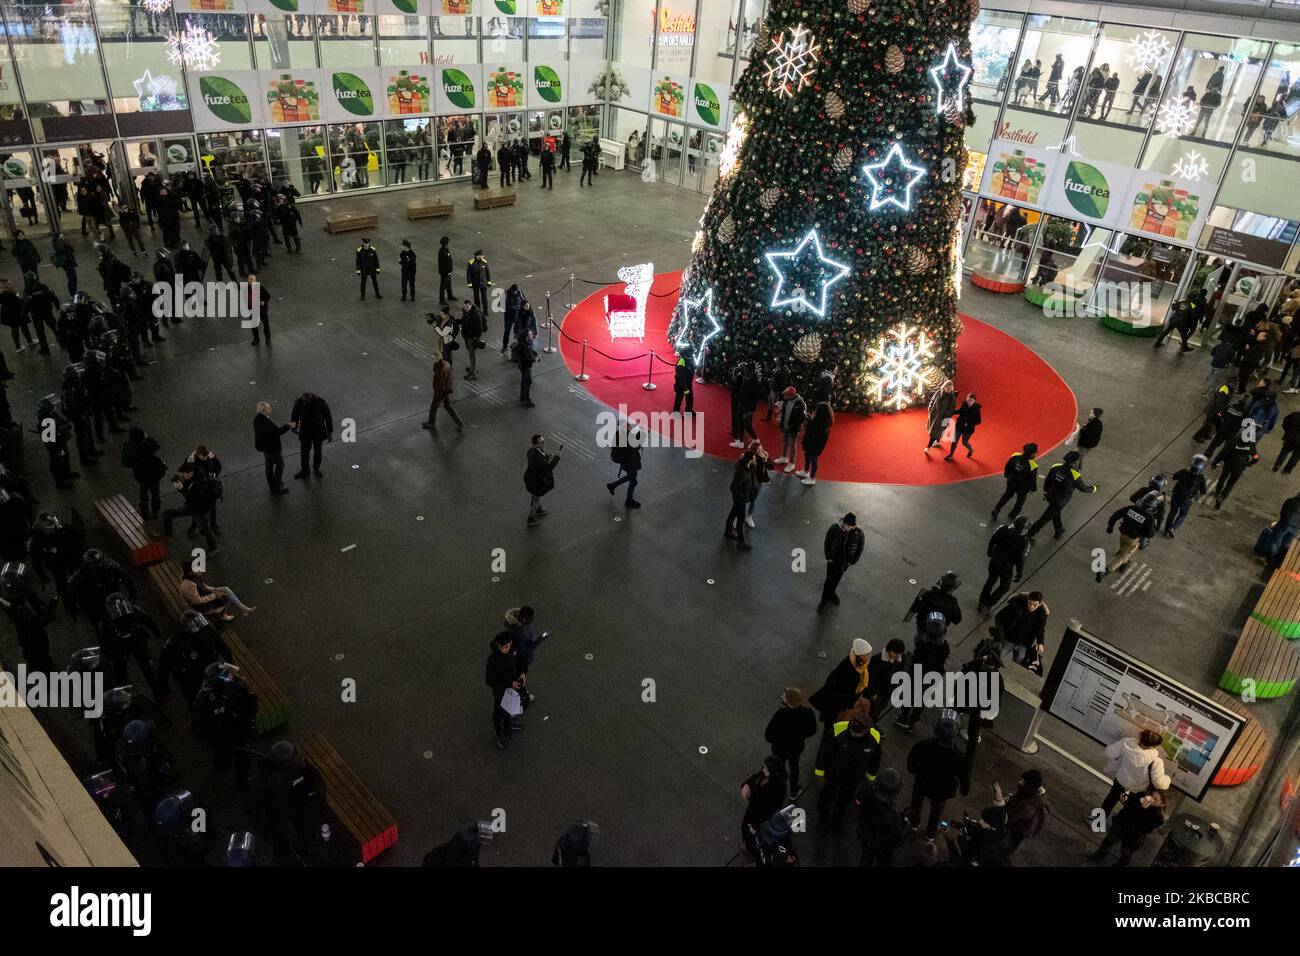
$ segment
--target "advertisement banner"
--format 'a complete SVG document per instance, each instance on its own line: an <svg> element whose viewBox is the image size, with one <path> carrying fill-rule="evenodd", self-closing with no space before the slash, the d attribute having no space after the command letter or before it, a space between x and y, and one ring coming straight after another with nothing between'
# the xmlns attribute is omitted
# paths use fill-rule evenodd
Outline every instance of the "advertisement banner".
<svg viewBox="0 0 1300 956"><path fill-rule="evenodd" d="M1171 177L1163 178L1156 174L1139 170L1134 173L1123 207L1120 226L1128 232L1141 234L1174 244L1191 245L1197 240L1203 223L1208 214L1214 186Z"/></svg>
<svg viewBox="0 0 1300 956"><path fill-rule="evenodd" d="M387 71L371 67L355 67L348 70L323 70L324 104L323 118L329 122L364 122L383 117L386 113L384 75Z"/></svg>
<svg viewBox="0 0 1300 956"><path fill-rule="evenodd" d="M566 101L571 105L580 105L600 103L604 100L602 78L606 73L606 63L602 60L575 59L568 62L568 82L565 92Z"/></svg>
<svg viewBox="0 0 1300 956"><path fill-rule="evenodd" d="M248 0L174 0L173 7L177 12L212 13L239 13L248 12Z"/></svg>
<svg viewBox="0 0 1300 956"><path fill-rule="evenodd" d="M725 89L721 84L710 85L697 80L692 82L692 87L688 117L690 122L720 129L724 128L727 117L728 100Z"/></svg>
<svg viewBox="0 0 1300 956"><path fill-rule="evenodd" d="M1064 218L1113 227L1120 224L1124 211L1123 203L1133 172L1131 167L1110 163L1063 158L1056 161L1049 177L1043 205L1047 211Z"/></svg>
<svg viewBox="0 0 1300 956"><path fill-rule="evenodd" d="M996 139L992 144L985 167L981 191L996 198L1024 205L1037 206L1041 204L1043 187L1054 155L1042 148L1013 140Z"/></svg>
<svg viewBox="0 0 1300 956"><path fill-rule="evenodd" d="M300 123L318 123L322 120L321 107L322 74L320 70L310 69L275 74L273 79L267 79L264 70L262 77L262 92L264 103L264 114L268 124L276 126Z"/></svg>
<svg viewBox="0 0 1300 956"><path fill-rule="evenodd" d="M498 60L484 65L484 87L483 108L489 111L500 110L523 110L527 105L527 90L526 83L531 86L530 73L526 64L519 62L502 64Z"/></svg>
<svg viewBox="0 0 1300 956"><path fill-rule="evenodd" d="M571 7L572 3L565 0L521 0L520 6L527 6L527 16L534 17L561 17L566 16L567 8Z"/></svg>
<svg viewBox="0 0 1300 956"><path fill-rule="evenodd" d="M379 15L416 16L429 16L440 11L440 3L435 4L433 0L373 0L373 11Z"/></svg>
<svg viewBox="0 0 1300 956"><path fill-rule="evenodd" d="M452 114L478 112L482 109L482 67L477 64L463 64L458 66L439 66L434 68L436 97L436 111L440 114Z"/></svg>
<svg viewBox="0 0 1300 956"><path fill-rule="evenodd" d="M315 0L319 12L323 14L343 14L362 15L374 13L376 0Z"/></svg>
<svg viewBox="0 0 1300 956"><path fill-rule="evenodd" d="M387 101L386 114L390 117L430 114L434 112L434 102L432 90L435 80L434 70L428 66L412 66L407 68L387 67L382 69L384 81L384 94Z"/></svg>
<svg viewBox="0 0 1300 956"><path fill-rule="evenodd" d="M205 132L256 127L267 125L262 104L265 99L261 85L263 79L257 70L235 70L192 74L189 78L191 93L191 110L196 131Z"/></svg>
<svg viewBox="0 0 1300 956"><path fill-rule="evenodd" d="M529 64L531 80L528 96L529 107L536 109L542 109L562 106L567 103L567 65L561 61L554 66L542 64Z"/></svg>
<svg viewBox="0 0 1300 956"><path fill-rule="evenodd" d="M611 10L611 0L568 0L567 5L568 9L567 16L571 18L591 19L608 18Z"/></svg>
<svg viewBox="0 0 1300 956"><path fill-rule="evenodd" d="M432 0L433 15L473 15L474 11L474 0Z"/></svg>
<svg viewBox="0 0 1300 956"><path fill-rule="evenodd" d="M686 95L690 80L685 76L656 73L650 97L650 111L655 114L676 119L686 119Z"/></svg>
<svg viewBox="0 0 1300 956"><path fill-rule="evenodd" d="M607 91L610 104L640 110L644 110L649 102L653 75L648 68L617 63L611 63L596 80L598 90L603 96Z"/></svg>
<svg viewBox="0 0 1300 956"><path fill-rule="evenodd" d="M285 14L313 14L324 0L246 0L247 10L251 13L268 15ZM180 10L180 0L175 5Z"/></svg>

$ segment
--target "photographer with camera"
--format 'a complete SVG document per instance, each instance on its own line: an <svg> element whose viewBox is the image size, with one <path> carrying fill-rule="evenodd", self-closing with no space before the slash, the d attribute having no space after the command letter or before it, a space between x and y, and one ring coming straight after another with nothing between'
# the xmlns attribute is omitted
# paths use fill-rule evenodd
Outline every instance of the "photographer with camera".
<svg viewBox="0 0 1300 956"><path fill-rule="evenodd" d="M214 479L191 463L184 463L171 480L172 485L184 498L184 507L167 509L162 512L163 532L165 537L172 537L175 517L192 516L195 524L204 536L209 556L219 554L219 549L211 525L211 513L215 502Z"/></svg>
<svg viewBox="0 0 1300 956"><path fill-rule="evenodd" d="M964 814L963 822L945 821L944 832L952 862L973 867L1003 867L1011 865L1008 854L1009 842L1007 827L1007 816L1000 787L994 784L994 803L982 810L978 819Z"/></svg>

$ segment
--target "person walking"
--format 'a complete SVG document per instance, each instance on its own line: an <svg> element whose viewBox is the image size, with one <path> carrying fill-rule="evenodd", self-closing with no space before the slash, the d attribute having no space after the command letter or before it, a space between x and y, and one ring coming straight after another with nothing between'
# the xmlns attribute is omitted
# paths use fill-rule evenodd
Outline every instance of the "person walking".
<svg viewBox="0 0 1300 956"><path fill-rule="evenodd" d="M428 417L421 427L427 430L436 430L436 420L439 409L445 409L455 423L457 432L463 432L465 424L450 401L454 386L454 378L451 367L445 356L439 354L434 365L432 379L433 397L430 404Z"/></svg>
<svg viewBox="0 0 1300 956"><path fill-rule="evenodd" d="M930 448L936 445L941 445L950 421L956 410L957 401L953 381L945 380L939 390L930 400L927 412L927 427L929 438L925 451L927 455Z"/></svg>
<svg viewBox="0 0 1300 956"><path fill-rule="evenodd" d="M683 354L678 356L674 369L674 402L672 410L674 414L681 413L684 401L685 413L689 415L694 414L694 397L692 389L693 375L693 365L688 354Z"/></svg>
<svg viewBox="0 0 1300 956"><path fill-rule="evenodd" d="M594 180L597 170L598 159L595 151L589 148L583 148L582 153L580 183L580 188L586 184L591 184L594 188Z"/></svg>
<svg viewBox="0 0 1300 956"><path fill-rule="evenodd" d="M513 151L509 144L504 143L496 150L496 158L499 169L499 188L503 188L514 183L514 160Z"/></svg>
<svg viewBox="0 0 1300 956"><path fill-rule="evenodd" d="M1052 465L1043 481L1043 488L1046 505L1045 510L1029 529L1028 534L1031 540L1043 526L1052 521L1056 539L1062 537L1065 531L1061 515L1070 502L1076 490L1089 494L1095 493L1099 486L1085 481L1078 469L1081 463L1080 452L1073 450L1066 454L1063 462Z"/></svg>
<svg viewBox="0 0 1300 956"><path fill-rule="evenodd" d="M863 780L854 799L858 807L858 821L857 834L861 851L859 863L861 867L890 866L894 852L903 842L905 827L902 815L894 804L901 787L901 780L898 771L892 768L885 768L878 773L874 780Z"/></svg>
<svg viewBox="0 0 1300 956"><path fill-rule="evenodd" d="M1253 466L1259 459L1255 438L1255 423L1251 418L1245 418L1236 440L1226 443L1210 467L1216 470L1222 463L1225 467L1214 487L1215 504L1213 509L1220 510L1224 501L1228 498L1236 484L1247 468Z"/></svg>
<svg viewBox="0 0 1300 956"><path fill-rule="evenodd" d="M438 254L439 294L440 305L446 306L454 301L452 278L454 262L449 246L449 237L443 236L440 241Z"/></svg>
<svg viewBox="0 0 1300 956"><path fill-rule="evenodd" d="M1136 738L1131 737L1123 738L1107 746L1104 751L1108 762L1105 773L1113 779L1111 787L1099 807L1108 817L1124 793L1141 793L1151 790L1167 790L1173 782L1166 773L1162 747L1164 739L1159 732L1152 729L1143 729ZM1088 821L1092 823L1092 813Z"/></svg>
<svg viewBox="0 0 1300 956"><path fill-rule="evenodd" d="M804 485L810 486L815 485L818 462L826 447L834 421L834 415L829 402L824 400L816 404L804 427L803 444L805 459L804 470L795 472L796 477L800 477Z"/></svg>
<svg viewBox="0 0 1300 956"><path fill-rule="evenodd" d="M954 432L950 450L944 461L952 462L958 441L967 449L967 458L973 458L973 448L969 440L982 420L981 406L978 402L974 393L969 393L957 412Z"/></svg>
<svg viewBox="0 0 1300 956"><path fill-rule="evenodd" d="M800 777L800 759L808 739L817 733L817 718L812 709L807 706L804 693L800 688L788 687L783 692L778 710L771 717L765 730L765 739L769 744L773 755L781 760L785 769L792 797L798 794Z"/></svg>
<svg viewBox="0 0 1300 956"><path fill-rule="evenodd" d="M991 633L1009 651L1013 661L1028 668L1040 660L1045 651L1046 628L1050 612L1040 591L1018 592L1008 599L1006 606L996 615Z"/></svg>
<svg viewBox="0 0 1300 956"><path fill-rule="evenodd" d="M1139 502L1121 507L1110 516L1107 525L1107 533L1113 533L1116 524L1120 524L1120 544L1111 562L1103 569L1095 572L1095 579L1099 584L1107 575L1125 569L1143 540L1150 538L1159 527L1159 518L1157 511L1160 502L1160 492L1150 491Z"/></svg>
<svg viewBox="0 0 1300 956"><path fill-rule="evenodd" d="M504 300L504 323L501 348L501 354L506 354L512 335L516 328L524 301L524 296L518 285L512 283L506 290Z"/></svg>
<svg viewBox="0 0 1300 956"><path fill-rule="evenodd" d="M846 513L838 522L830 526L824 538L824 555L827 566L821 597L816 612L822 613L828 603L839 605L840 600L835 592L845 571L859 560L865 552L865 534L857 525L854 513Z"/></svg>
<svg viewBox="0 0 1300 956"><path fill-rule="evenodd" d="M987 616L1015 582L1019 582L1023 575L1025 561L1031 548L1029 533L1030 521L1027 516L1019 515L1011 523L1000 525L991 537L986 550L989 559L988 576L978 599L977 612Z"/></svg>
<svg viewBox="0 0 1300 956"><path fill-rule="evenodd" d="M572 145L572 139L568 131L563 134L559 148L559 168L567 171L571 171L570 157Z"/></svg>
<svg viewBox="0 0 1300 956"><path fill-rule="evenodd" d="M1128 866L1148 835L1158 829L1165 823L1164 800L1160 792L1153 789L1143 792L1129 792L1122 795L1123 807L1112 821L1098 849L1087 858L1095 863L1105 859L1111 846L1119 842L1122 850L1115 866L1122 867Z"/></svg>
<svg viewBox="0 0 1300 956"><path fill-rule="evenodd" d="M1076 439L1079 465L1081 464L1090 452L1098 446L1102 437L1103 427L1102 421L1103 409L1095 407L1091 409L1089 418L1080 426Z"/></svg>
<svg viewBox="0 0 1300 956"><path fill-rule="evenodd" d="M462 303L462 313L460 321L460 330L468 358L468 365L464 377L469 380L477 380L477 354L481 347L486 325L483 314L473 302L466 300Z"/></svg>
<svg viewBox="0 0 1300 956"><path fill-rule="evenodd" d="M74 297L78 290L78 278L77 274L78 266L75 251L62 232L52 239L51 264L64 271L69 297Z"/></svg>
<svg viewBox="0 0 1300 956"><path fill-rule="evenodd" d="M475 250L472 258L468 262L466 274L466 284L472 291L474 303L481 311L485 321L490 309L488 289L494 285L491 279L488 261L481 250Z"/></svg>
<svg viewBox="0 0 1300 956"><path fill-rule="evenodd" d="M257 412L253 424L256 450L263 454L267 484L271 493L281 495L289 493L289 489L281 482L284 466L281 437L292 428L293 422L278 426L271 420L272 405L264 401L258 403Z"/></svg>
<svg viewBox="0 0 1300 956"><path fill-rule="evenodd" d="M522 713L527 675L521 671L511 635L508 631L501 631L491 640L485 670L485 682L491 690L493 699L492 724L498 750L507 750L511 733L524 729L512 718Z"/></svg>
<svg viewBox="0 0 1300 956"><path fill-rule="evenodd" d="M320 467L322 456L322 442L332 442L333 422L331 411L326 400L311 392L304 392L296 401L291 412L299 437L301 458L299 471L294 475L295 480L308 478L309 471L317 477L323 477Z"/></svg>
<svg viewBox="0 0 1300 956"><path fill-rule="evenodd" d="M759 861L758 842L758 830L787 804L788 785L781 758L769 755L764 761L763 767L744 781L740 790L741 797L746 801L746 810L741 824L742 842L755 862Z"/></svg>
<svg viewBox="0 0 1300 956"><path fill-rule="evenodd" d="M627 484L625 507L632 509L640 508L641 504L633 498L642 464L640 447L643 441L642 433L634 425L620 430L615 445L611 450L611 460L619 465L619 471L615 480L605 484L611 496L620 485Z"/></svg>
<svg viewBox="0 0 1300 956"><path fill-rule="evenodd" d="M562 444L555 455L547 455L544 450L545 438L540 434L536 434L532 436L530 447L527 454L527 464L524 480L525 487L531 496L527 523L529 527L537 526L549 512L541 507L541 499L554 488L554 469L560 460L563 449Z"/></svg>
<svg viewBox="0 0 1300 956"><path fill-rule="evenodd" d="M751 546L745 541L744 533L746 508L756 482L757 457L751 449L747 449L741 456L734 467L729 487L732 503L731 509L728 514L724 531L724 538L737 541L738 548L743 551L751 550Z"/></svg>
<svg viewBox="0 0 1300 956"><path fill-rule="evenodd" d="M553 185L555 165L555 153L548 147L542 150L539 161L542 177L541 188L546 189L553 190Z"/></svg>
<svg viewBox="0 0 1300 956"><path fill-rule="evenodd" d="M255 273L249 273L247 281L247 303L249 313L256 309L258 324L253 327L251 345L259 345L261 337L265 337L266 345L271 346L271 332L269 322L269 308L271 297L269 291L259 280Z"/></svg>
<svg viewBox="0 0 1300 956"><path fill-rule="evenodd" d="M378 276L381 271L378 254L372 246L368 238L362 238L362 244L356 249L355 262L356 273L360 278L360 300L364 301L366 297L366 285L368 279L372 286L376 299L382 299L378 284Z"/></svg>
<svg viewBox="0 0 1300 956"><path fill-rule="evenodd" d="M830 672L820 688L812 694L808 701L817 714L824 729L814 764L814 775L819 778L824 775L824 766L835 737L835 724L847 718L867 691L872 647L865 639L858 638L853 641L847 656L841 659Z"/></svg>
<svg viewBox="0 0 1300 956"><path fill-rule="evenodd" d="M523 328L517 340L518 367L520 374L520 405L526 407L534 407L535 403L531 400L530 393L532 381L532 374L531 370L537 360L537 353L533 346L533 333Z"/></svg>
<svg viewBox="0 0 1300 956"><path fill-rule="evenodd" d="M1282 421L1282 444L1272 469L1275 473L1281 468L1284 474L1290 474L1300 459L1300 411L1292 411Z"/></svg>
<svg viewBox="0 0 1300 956"><path fill-rule="evenodd" d="M956 747L957 723L951 717L943 717L936 723L933 737L915 744L909 752L906 763L907 769L913 778L911 798L906 816L913 830L918 828L924 801L929 801L929 813L925 830L925 837L932 840L937 836L939 823L946 803L960 792L963 797L970 793L970 769L963 755Z"/></svg>
<svg viewBox="0 0 1300 956"><path fill-rule="evenodd" d="M906 643L898 638L891 638L886 644L883 650L871 657L868 668L868 686L865 696L870 706L869 713L876 722L887 713L891 707L890 697L894 688L894 676L908 668Z"/></svg>
<svg viewBox="0 0 1300 956"><path fill-rule="evenodd" d="M1207 493L1207 483L1204 473L1207 462L1205 455L1197 454L1192 457L1189 466L1174 473L1168 511L1165 523L1164 536L1171 539L1175 537L1174 533L1182 524L1190 512L1192 505Z"/></svg>
<svg viewBox="0 0 1300 956"><path fill-rule="evenodd" d="M1004 466L1005 489L991 513L992 520L997 522L1002 507L1014 497L1015 503L1008 517L1014 521L1023 507L1027 496L1037 489L1037 444L1032 442L1024 445L1022 451L1014 453L1010 456Z"/></svg>
<svg viewBox="0 0 1300 956"><path fill-rule="evenodd" d="M782 437L782 447L781 456L774 460L776 465L787 464L784 473L788 474L795 471L798 438L807 418L807 405L795 386L791 385L783 388L779 421Z"/></svg>
<svg viewBox="0 0 1300 956"><path fill-rule="evenodd" d="M401 291L401 301L406 302L408 293L412 302L415 300L415 283L417 260L416 254L413 250L409 240L403 239L402 244L402 250L399 254L399 260Z"/></svg>
<svg viewBox="0 0 1300 956"><path fill-rule="evenodd" d="M868 718L854 715L844 726L837 725L834 742L826 762L822 788L818 800L818 829L829 828L835 834L842 832L844 814L864 781L874 781L881 762L880 734Z"/></svg>

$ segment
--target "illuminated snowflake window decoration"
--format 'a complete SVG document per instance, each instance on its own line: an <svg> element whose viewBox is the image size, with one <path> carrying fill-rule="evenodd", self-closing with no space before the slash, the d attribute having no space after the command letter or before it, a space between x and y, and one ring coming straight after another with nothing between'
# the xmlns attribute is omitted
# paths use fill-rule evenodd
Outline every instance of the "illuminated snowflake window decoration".
<svg viewBox="0 0 1300 956"><path fill-rule="evenodd" d="M928 363L935 358L930 337L920 328L902 323L878 338L877 344L868 349L868 383L873 390L876 400L885 405L892 405L895 410L901 410L918 402L924 395L924 371Z"/></svg>
<svg viewBox="0 0 1300 956"><path fill-rule="evenodd" d="M172 7L172 0L141 0L141 5L149 12L155 14L160 14Z"/></svg>
<svg viewBox="0 0 1300 956"><path fill-rule="evenodd" d="M1210 172L1210 167L1205 157L1196 150L1190 150L1174 164L1171 170L1172 175L1194 182L1199 182Z"/></svg>
<svg viewBox="0 0 1300 956"><path fill-rule="evenodd" d="M820 57L820 48L807 29L801 26L783 32L773 47L765 79L768 88L785 96L792 96L809 85Z"/></svg>
<svg viewBox="0 0 1300 956"><path fill-rule="evenodd" d="M1168 99L1160 108L1156 123L1156 128L1159 133L1177 136L1182 136L1191 131L1195 122L1194 106L1181 98Z"/></svg>
<svg viewBox="0 0 1300 956"><path fill-rule="evenodd" d="M176 65L182 65L195 72L211 71L220 63L220 53L217 41L214 34L190 22L180 33L167 33L165 40L165 48L169 61Z"/></svg>
<svg viewBox="0 0 1300 956"><path fill-rule="evenodd" d="M734 118L719 158L718 170L720 178L726 178L733 172L738 162L740 150L746 138L748 130L748 119L744 112L738 112Z"/></svg>
<svg viewBox="0 0 1300 956"><path fill-rule="evenodd" d="M1164 35L1154 30L1149 30L1131 41L1127 61L1139 73L1157 70L1172 50Z"/></svg>

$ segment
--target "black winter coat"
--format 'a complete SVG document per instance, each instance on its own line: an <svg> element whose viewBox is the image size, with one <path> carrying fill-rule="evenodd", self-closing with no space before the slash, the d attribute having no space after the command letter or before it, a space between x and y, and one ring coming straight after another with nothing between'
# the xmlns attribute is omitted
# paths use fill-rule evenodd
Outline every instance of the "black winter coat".
<svg viewBox="0 0 1300 956"><path fill-rule="evenodd" d="M916 786L923 797L935 800L946 800L956 796L958 790L965 796L970 790L969 769L964 755L953 746L941 744L937 737L917 742L907 756L907 770L913 775Z"/></svg>
<svg viewBox="0 0 1300 956"><path fill-rule="evenodd" d="M835 721L841 711L852 708L859 698L858 687L860 676L847 654L829 674L824 683L809 699L810 705L817 711L822 722L829 724Z"/></svg>
<svg viewBox="0 0 1300 956"><path fill-rule="evenodd" d="M790 707L784 705L773 714L765 731L765 740L771 745L772 753L781 757L796 757L803 752L806 740L817 732L817 717L809 707Z"/></svg>
<svg viewBox="0 0 1300 956"><path fill-rule="evenodd" d="M827 562L846 568L856 563L865 551L865 535L860 528L854 527L844 532L837 523L828 528L824 541L824 555Z"/></svg>

